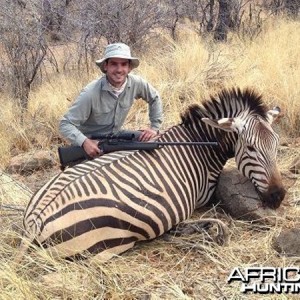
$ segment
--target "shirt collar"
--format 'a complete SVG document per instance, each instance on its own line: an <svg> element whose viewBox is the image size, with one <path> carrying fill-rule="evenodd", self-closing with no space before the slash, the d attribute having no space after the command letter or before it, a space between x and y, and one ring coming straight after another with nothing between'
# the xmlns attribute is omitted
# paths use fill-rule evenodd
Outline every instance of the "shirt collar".
<svg viewBox="0 0 300 300"><path fill-rule="evenodd" d="M113 86L106 78L107 82L107 83L111 91L112 90L114 92L123 91L126 85L128 80L127 81L127 77L126 79L122 86L121 87L117 87Z"/></svg>

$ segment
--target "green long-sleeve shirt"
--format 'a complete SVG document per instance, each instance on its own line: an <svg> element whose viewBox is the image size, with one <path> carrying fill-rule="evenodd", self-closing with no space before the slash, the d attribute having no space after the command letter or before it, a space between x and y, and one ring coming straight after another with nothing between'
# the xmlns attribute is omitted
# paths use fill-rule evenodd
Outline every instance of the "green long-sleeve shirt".
<svg viewBox="0 0 300 300"><path fill-rule="evenodd" d="M105 75L99 79L93 81L86 86L61 120L59 126L60 133L74 145L81 146L86 138L96 134L107 134L119 132L122 126L134 100L140 98L146 101L149 107L149 113L150 125L152 129L158 130L162 122L162 104L161 99L158 93L152 86L139 76L135 75L129 74L127 79L127 83L124 90L118 97L113 94Z"/></svg>

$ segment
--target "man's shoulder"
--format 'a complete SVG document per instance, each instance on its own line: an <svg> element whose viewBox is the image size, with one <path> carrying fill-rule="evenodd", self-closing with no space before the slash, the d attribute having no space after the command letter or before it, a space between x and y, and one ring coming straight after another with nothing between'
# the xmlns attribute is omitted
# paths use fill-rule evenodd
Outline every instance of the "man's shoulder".
<svg viewBox="0 0 300 300"><path fill-rule="evenodd" d="M85 99L83 100L86 101L86 99L92 99L96 96L99 95L99 91L101 90L103 85L102 82L103 82L102 77L89 82L81 91L80 96L81 99Z"/></svg>
<svg viewBox="0 0 300 300"><path fill-rule="evenodd" d="M146 80L141 77L141 76L134 74L128 74L128 78L132 80L134 82L141 82Z"/></svg>
<svg viewBox="0 0 300 300"><path fill-rule="evenodd" d="M98 78L88 83L85 88L87 90L93 90L94 88L98 88L97 89L102 86L102 84L104 81L104 77L99 77L101 78Z"/></svg>

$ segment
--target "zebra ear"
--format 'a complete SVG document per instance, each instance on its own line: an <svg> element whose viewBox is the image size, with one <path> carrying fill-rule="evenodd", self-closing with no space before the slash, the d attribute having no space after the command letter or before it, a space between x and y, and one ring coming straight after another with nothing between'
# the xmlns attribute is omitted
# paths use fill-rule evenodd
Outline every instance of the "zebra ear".
<svg viewBox="0 0 300 300"><path fill-rule="evenodd" d="M245 122L239 118L226 118L216 119L202 118L201 120L205 123L213 127L223 130L231 132L234 132L232 131L239 133L243 130Z"/></svg>
<svg viewBox="0 0 300 300"><path fill-rule="evenodd" d="M267 119L270 124L271 124L277 119L281 112L281 109L277 106L267 112Z"/></svg>

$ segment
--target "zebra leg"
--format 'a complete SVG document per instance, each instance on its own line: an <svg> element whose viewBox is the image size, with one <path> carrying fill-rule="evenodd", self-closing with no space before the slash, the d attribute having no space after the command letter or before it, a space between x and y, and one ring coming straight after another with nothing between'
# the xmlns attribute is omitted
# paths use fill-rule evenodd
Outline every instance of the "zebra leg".
<svg viewBox="0 0 300 300"><path fill-rule="evenodd" d="M185 222L180 223L171 229L171 230L168 232L174 236L191 235L189 234L199 233L209 230L212 226L213 225L209 222L207 221L201 222L203 221L197 221L195 222L189 222L185 223Z"/></svg>
<svg viewBox="0 0 300 300"><path fill-rule="evenodd" d="M227 245L229 240L229 230L227 225L223 222L217 219L209 218L205 218L207 219L203 219L196 221L184 222L180 223L170 230L166 237L167 240L171 236L175 236L190 235L196 233L202 233L204 232L210 236L208 232L208 230L212 228L215 224L216 226L217 234L215 238L212 240L214 240L220 245Z"/></svg>

